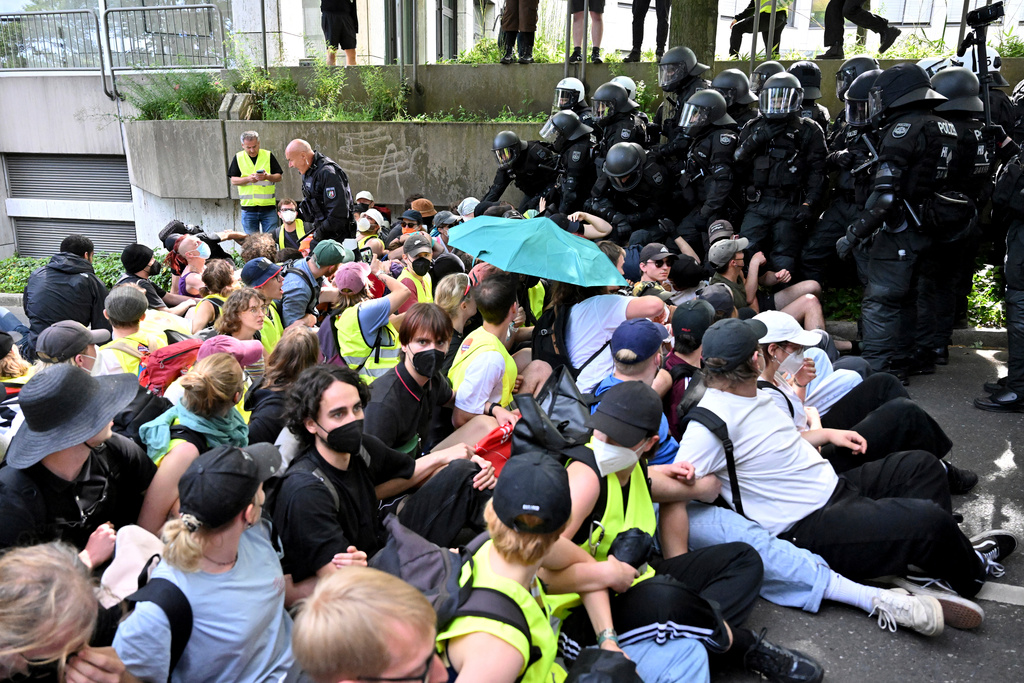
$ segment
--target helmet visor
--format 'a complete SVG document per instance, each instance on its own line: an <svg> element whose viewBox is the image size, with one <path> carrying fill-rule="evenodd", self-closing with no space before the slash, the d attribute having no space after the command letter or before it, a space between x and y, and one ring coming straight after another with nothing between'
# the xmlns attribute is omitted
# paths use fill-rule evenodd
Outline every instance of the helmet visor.
<svg viewBox="0 0 1024 683"><path fill-rule="evenodd" d="M673 63L669 64L663 64L659 65L659 83L660 87L665 88L683 79L687 74L685 65L681 63Z"/></svg>
<svg viewBox="0 0 1024 683"><path fill-rule="evenodd" d="M763 115L770 117L787 115L800 110L802 100L802 92L798 89L786 87L779 88L773 87L761 91L759 95L759 107Z"/></svg>
<svg viewBox="0 0 1024 683"><path fill-rule="evenodd" d="M846 116L849 124L853 126L866 126L871 122L869 101L855 101L847 99L845 105Z"/></svg>
<svg viewBox="0 0 1024 683"><path fill-rule="evenodd" d="M553 144L557 141L559 133L558 128L554 126L552 119L549 119L540 130L540 134L541 138L548 142Z"/></svg>
<svg viewBox="0 0 1024 683"><path fill-rule="evenodd" d="M709 122L710 114L708 108L695 105L690 103L686 103L683 108L680 118L679 126L683 129L684 133L689 134L698 130L705 126Z"/></svg>
<svg viewBox="0 0 1024 683"><path fill-rule="evenodd" d="M765 82L769 76L769 74L756 71L750 76L750 89L751 93L758 95L763 87Z"/></svg>
<svg viewBox="0 0 1024 683"><path fill-rule="evenodd" d="M884 110L883 93L881 88L875 87L870 90L868 95L869 113L870 119L875 120L881 117Z"/></svg>
<svg viewBox="0 0 1024 683"><path fill-rule="evenodd" d="M642 168L630 172L622 176L609 176L610 181L615 189L623 192L632 190L638 185L642 177Z"/></svg>
<svg viewBox="0 0 1024 683"><path fill-rule="evenodd" d="M518 149L513 147L507 147L493 151L496 156L500 167L503 168L510 166L518 155Z"/></svg>
<svg viewBox="0 0 1024 683"><path fill-rule="evenodd" d="M727 107L732 106L735 102L736 92L736 88L720 87L713 87L712 89L718 92L722 95L726 102Z"/></svg>
<svg viewBox="0 0 1024 683"><path fill-rule="evenodd" d="M848 89L857 75L853 70L845 69L843 70L839 70L836 75L836 91L837 97L841 100L843 100Z"/></svg>
<svg viewBox="0 0 1024 683"><path fill-rule="evenodd" d="M574 107L578 99L578 91L571 89L556 89L553 104L553 111L558 111Z"/></svg>
<svg viewBox="0 0 1024 683"><path fill-rule="evenodd" d="M592 100L594 116L598 119L604 119L611 116L615 113L615 106L613 102L605 100Z"/></svg>

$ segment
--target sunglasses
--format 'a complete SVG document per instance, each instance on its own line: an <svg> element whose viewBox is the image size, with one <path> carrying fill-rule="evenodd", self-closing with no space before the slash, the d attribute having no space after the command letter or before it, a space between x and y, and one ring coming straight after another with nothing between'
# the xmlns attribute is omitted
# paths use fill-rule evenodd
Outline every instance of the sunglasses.
<svg viewBox="0 0 1024 683"><path fill-rule="evenodd" d="M414 228L419 226L420 224L419 223L406 221L402 221L401 226L402 224L402 227L410 228Z"/></svg>
<svg viewBox="0 0 1024 683"><path fill-rule="evenodd" d="M648 262L653 264L659 268L666 266L668 263L668 259L653 260L649 260Z"/></svg>

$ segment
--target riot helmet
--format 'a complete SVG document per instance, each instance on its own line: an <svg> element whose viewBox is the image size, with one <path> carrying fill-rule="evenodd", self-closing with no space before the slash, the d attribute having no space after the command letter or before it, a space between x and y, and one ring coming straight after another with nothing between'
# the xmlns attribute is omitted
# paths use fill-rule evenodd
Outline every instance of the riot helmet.
<svg viewBox="0 0 1024 683"><path fill-rule="evenodd" d="M950 58L946 57L930 57L918 61L917 64L923 68L927 74L929 78L931 78L940 71L953 65Z"/></svg>
<svg viewBox="0 0 1024 683"><path fill-rule="evenodd" d="M718 126L735 124L735 120L727 114L727 106L725 97L718 91L710 89L706 89L694 93L686 102L681 113L679 124L685 135L693 137L697 135L710 124Z"/></svg>
<svg viewBox="0 0 1024 683"><path fill-rule="evenodd" d="M788 70L788 72L796 76L804 90L804 98L810 100L816 100L822 97L821 88L821 73L820 69L814 62L808 61L799 61L792 64Z"/></svg>
<svg viewBox="0 0 1024 683"><path fill-rule="evenodd" d="M991 76L991 87L1009 87L1009 82L1004 78L1000 72L1001 66L1001 58L998 52L991 47L986 45L986 58L988 65L988 72ZM951 61L953 66L962 66L967 68L980 78L981 74L978 67L977 54L977 45L970 49L961 57L952 56Z"/></svg>
<svg viewBox="0 0 1024 683"><path fill-rule="evenodd" d="M676 47L667 51L660 60L659 67L659 85L666 92L678 92L695 77L699 76L710 68L709 66L699 63L694 52L689 47Z"/></svg>
<svg viewBox="0 0 1024 683"><path fill-rule="evenodd" d="M613 83L617 83L625 89L629 98L635 100L637 87L635 81L628 76L622 75L614 77L611 81Z"/></svg>
<svg viewBox="0 0 1024 683"><path fill-rule="evenodd" d="M855 78L845 92L845 107L847 123L855 127L865 127L870 125L871 121L869 103L869 94L878 76L883 72L879 69L874 69L865 72Z"/></svg>
<svg viewBox="0 0 1024 683"><path fill-rule="evenodd" d="M966 67L949 67L932 76L931 81L932 87L948 100L935 107L935 111L954 112L968 112L975 113L984 111L984 105L979 96L980 90L980 84L977 76Z"/></svg>
<svg viewBox="0 0 1024 683"><path fill-rule="evenodd" d="M1016 105L1020 105L1024 104L1024 79L1022 79L1015 87L1011 95L1011 101Z"/></svg>
<svg viewBox="0 0 1024 683"><path fill-rule="evenodd" d="M860 75L870 70L875 70L879 69L879 63L877 59L866 55L857 55L846 60L841 66L836 74L836 96L840 101L844 101L845 94L854 80Z"/></svg>
<svg viewBox="0 0 1024 683"><path fill-rule="evenodd" d="M521 140L515 132L506 130L498 133L494 139L492 146L492 150L495 154L500 168L505 169L509 168L515 161L518 158L519 154L527 149L527 142Z"/></svg>
<svg viewBox="0 0 1024 683"><path fill-rule="evenodd" d="M766 80L774 75L785 71L783 65L777 61L766 61L756 67L750 78L750 90L753 95L758 96Z"/></svg>
<svg viewBox="0 0 1024 683"><path fill-rule="evenodd" d="M637 109L639 105L634 101L630 99L625 88L617 83L609 82L599 87L595 92L592 99L595 118L602 122L606 121L616 114L628 113Z"/></svg>
<svg viewBox="0 0 1024 683"><path fill-rule="evenodd" d="M574 109L578 105L585 105L585 89L583 83L577 78L570 77L560 80L556 87L552 110L553 114L561 110L570 109Z"/></svg>
<svg viewBox="0 0 1024 683"><path fill-rule="evenodd" d="M914 104L920 109L931 109L947 99L931 88L931 83L924 69L916 64L908 63L901 63L887 69L879 75L869 93L869 112L873 123L879 124L894 110Z"/></svg>
<svg viewBox="0 0 1024 683"><path fill-rule="evenodd" d="M750 93L750 82L746 74L738 69L731 68L723 71L714 77L711 83L711 88L724 96L728 108L737 105L747 105L757 102L757 98Z"/></svg>
<svg viewBox="0 0 1024 683"><path fill-rule="evenodd" d="M762 115L769 119L784 119L801 110L804 97L804 93L799 80L794 74L783 72L769 77L764 83L759 95L759 108Z"/></svg>
<svg viewBox="0 0 1024 683"><path fill-rule="evenodd" d="M615 190L625 192L634 189L641 181L646 160L646 152L638 143L621 142L613 145L608 151L603 169Z"/></svg>
<svg viewBox="0 0 1024 683"><path fill-rule="evenodd" d="M577 140L591 133L593 128L581 122L578 115L571 110L563 110L552 115L542 128L540 134L543 139L555 146L556 150L562 150L568 142Z"/></svg>

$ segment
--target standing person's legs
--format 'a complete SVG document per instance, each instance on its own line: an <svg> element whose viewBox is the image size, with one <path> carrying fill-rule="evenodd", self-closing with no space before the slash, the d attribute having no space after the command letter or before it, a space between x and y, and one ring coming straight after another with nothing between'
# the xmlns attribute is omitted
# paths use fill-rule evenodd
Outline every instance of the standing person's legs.
<svg viewBox="0 0 1024 683"><path fill-rule="evenodd" d="M279 219L276 211L271 208L271 210L260 212L260 224L262 232L271 233L276 230L279 224Z"/></svg>
<svg viewBox="0 0 1024 683"><path fill-rule="evenodd" d="M753 28L753 17L748 17L733 24L731 28L729 50L730 56L738 56L739 52L741 48L743 35L747 33L752 33Z"/></svg>
<svg viewBox="0 0 1024 683"><path fill-rule="evenodd" d="M651 0L634 0L632 4L632 51L638 58L642 48L645 20L650 7Z"/></svg>
<svg viewBox="0 0 1024 683"><path fill-rule="evenodd" d="M583 10L575 11L576 2L574 2L574 9L572 22L573 42L574 47L576 50L580 50L582 46L583 36Z"/></svg>
<svg viewBox="0 0 1024 683"><path fill-rule="evenodd" d="M260 215L258 211L241 209L241 223L244 231L247 235L261 232Z"/></svg>
<svg viewBox="0 0 1024 683"><path fill-rule="evenodd" d="M888 22L883 18L868 11L863 9L864 0L842 0L842 16L846 19L848 19L856 25L881 34L888 26ZM832 0L833 3L839 0Z"/></svg>
<svg viewBox="0 0 1024 683"><path fill-rule="evenodd" d="M598 12L591 10L590 12L591 32L592 50L599 50L603 36L603 6L602 11Z"/></svg>
<svg viewBox="0 0 1024 683"><path fill-rule="evenodd" d="M869 248L870 258L867 268L868 283L865 289L862 310L863 332L863 356L876 372L889 371L892 361L896 358L901 334L901 317L905 311L903 303L912 290L915 253L909 250L889 232L878 232ZM900 250L904 252L901 259Z"/></svg>
<svg viewBox="0 0 1024 683"><path fill-rule="evenodd" d="M824 44L826 47L837 46L841 48L843 44L844 28L843 8L844 4L844 0L830 0L827 5L824 16Z"/></svg>
<svg viewBox="0 0 1024 683"><path fill-rule="evenodd" d="M321 12L321 25L327 47L326 56L326 61L327 65L332 66L336 65L336 54L339 47L339 41L336 36L336 32L338 29L336 16L340 13L334 12ZM247 229L247 233L251 234Z"/></svg>
<svg viewBox="0 0 1024 683"><path fill-rule="evenodd" d="M656 56L659 61L665 50L667 42L669 27L669 18L671 6L671 0L655 0L657 22L656 35Z"/></svg>

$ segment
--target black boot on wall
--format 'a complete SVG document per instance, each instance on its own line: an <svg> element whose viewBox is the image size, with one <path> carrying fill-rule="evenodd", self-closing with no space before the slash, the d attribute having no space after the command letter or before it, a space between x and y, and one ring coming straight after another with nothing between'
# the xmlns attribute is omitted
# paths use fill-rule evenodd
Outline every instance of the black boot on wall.
<svg viewBox="0 0 1024 683"><path fill-rule="evenodd" d="M503 35L504 47L504 54L500 60L500 64L511 64L515 62L515 46L518 32L514 31L505 31Z"/></svg>

